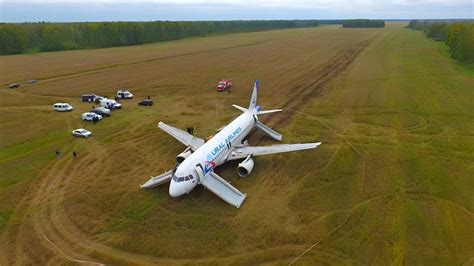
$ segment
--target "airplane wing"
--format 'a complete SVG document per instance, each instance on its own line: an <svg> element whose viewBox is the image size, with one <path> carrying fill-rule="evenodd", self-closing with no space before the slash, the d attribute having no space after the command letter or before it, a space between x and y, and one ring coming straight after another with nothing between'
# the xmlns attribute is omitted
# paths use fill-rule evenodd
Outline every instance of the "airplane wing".
<svg viewBox="0 0 474 266"><path fill-rule="evenodd" d="M272 154L280 153L289 152L300 150L313 149L318 147L322 142L318 142L316 143L294 144L288 144L265 146L248 146L236 147L233 151L229 153L228 160L232 160L245 158L250 155L252 156L256 156Z"/></svg>
<svg viewBox="0 0 474 266"><path fill-rule="evenodd" d="M168 125L162 122L159 122L158 127L182 143L187 146L190 146L196 150L206 142L203 139L196 137L182 130Z"/></svg>
<svg viewBox="0 0 474 266"><path fill-rule="evenodd" d="M202 185L219 197L223 200L239 209L245 199L247 195L242 193L234 187L228 182L215 173L214 172L210 172L200 180L201 185Z"/></svg>
<svg viewBox="0 0 474 266"><path fill-rule="evenodd" d="M172 177L173 170L171 170L169 171L164 173L164 174L157 176L153 177L144 184L139 187L143 188L148 188L152 187L157 186L166 182L170 181Z"/></svg>

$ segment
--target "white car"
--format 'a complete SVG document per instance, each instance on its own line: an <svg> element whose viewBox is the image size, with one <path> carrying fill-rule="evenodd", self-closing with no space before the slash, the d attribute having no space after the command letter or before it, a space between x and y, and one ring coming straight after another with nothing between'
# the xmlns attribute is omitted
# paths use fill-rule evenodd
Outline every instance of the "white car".
<svg viewBox="0 0 474 266"><path fill-rule="evenodd" d="M69 105L71 104L65 103L55 103L53 106L53 110L60 112L64 112L71 111L73 110L73 106Z"/></svg>
<svg viewBox="0 0 474 266"><path fill-rule="evenodd" d="M91 112L87 112L82 114L82 120L87 121L93 121L95 117L97 120L101 120L102 118L102 116Z"/></svg>
<svg viewBox="0 0 474 266"><path fill-rule="evenodd" d="M129 91L124 89L121 89L117 91L117 96L122 99L132 99L134 95Z"/></svg>
<svg viewBox="0 0 474 266"><path fill-rule="evenodd" d="M114 100L110 99L104 99L100 101L101 106L108 109L121 109L122 107L122 105Z"/></svg>
<svg viewBox="0 0 474 266"><path fill-rule="evenodd" d="M87 138L91 136L92 134L93 133L85 129L81 128L80 129L76 129L72 131L72 134L77 137L82 137Z"/></svg>

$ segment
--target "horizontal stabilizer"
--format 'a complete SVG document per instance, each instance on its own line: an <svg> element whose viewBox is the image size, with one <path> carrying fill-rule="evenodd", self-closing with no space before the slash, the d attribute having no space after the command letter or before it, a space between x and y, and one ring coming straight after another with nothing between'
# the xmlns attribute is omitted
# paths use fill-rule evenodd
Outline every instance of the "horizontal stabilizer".
<svg viewBox="0 0 474 266"><path fill-rule="evenodd" d="M171 180L172 176L172 170L169 171L164 173L164 174L157 176L153 177L144 184L139 187L143 188L150 188L162 184Z"/></svg>
<svg viewBox="0 0 474 266"><path fill-rule="evenodd" d="M276 109L272 110L267 110L259 111L258 110L257 115L267 114L271 113L280 112L284 110L282 109Z"/></svg>
<svg viewBox="0 0 474 266"><path fill-rule="evenodd" d="M239 110L243 112L246 112L248 109L245 108L235 104L232 105L232 106Z"/></svg>
<svg viewBox="0 0 474 266"><path fill-rule="evenodd" d="M259 121L257 121L256 126L256 127L267 135L274 139L274 140L281 141L282 141L282 135L279 133L270 128Z"/></svg>
<svg viewBox="0 0 474 266"><path fill-rule="evenodd" d="M239 209L245 199L247 195L242 193L234 187L228 182L220 177L220 176L213 172L210 172L202 178L200 182L202 185L219 197L223 200Z"/></svg>

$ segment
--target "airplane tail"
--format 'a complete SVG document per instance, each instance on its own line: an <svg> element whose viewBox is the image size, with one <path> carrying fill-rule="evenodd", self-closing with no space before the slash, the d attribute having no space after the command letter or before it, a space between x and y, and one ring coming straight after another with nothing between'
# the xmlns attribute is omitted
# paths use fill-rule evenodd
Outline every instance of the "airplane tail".
<svg viewBox="0 0 474 266"><path fill-rule="evenodd" d="M243 112L245 112L249 111L257 118L258 115L268 114L276 112L281 112L282 110L283 109L265 110L260 110L260 108L257 104L258 92L259 84L259 80L255 80L253 91L252 95L248 109L237 105L233 104L233 107ZM281 141L283 136L262 123L257 119L256 128L260 130L272 138L276 140Z"/></svg>
<svg viewBox="0 0 474 266"><path fill-rule="evenodd" d="M256 80L254 84L253 91L250 102L249 107L248 109L255 112L256 111L258 111L259 107L258 109L257 102L258 94L259 80Z"/></svg>
<svg viewBox="0 0 474 266"><path fill-rule="evenodd" d="M257 105L258 92L259 84L259 80L256 80L254 84L253 92L251 98L248 109L238 105L233 104L232 106L239 110L243 112L245 112L249 110L255 115L260 115L272 113L277 112L281 112L282 110L283 109L265 110L260 110L260 106Z"/></svg>

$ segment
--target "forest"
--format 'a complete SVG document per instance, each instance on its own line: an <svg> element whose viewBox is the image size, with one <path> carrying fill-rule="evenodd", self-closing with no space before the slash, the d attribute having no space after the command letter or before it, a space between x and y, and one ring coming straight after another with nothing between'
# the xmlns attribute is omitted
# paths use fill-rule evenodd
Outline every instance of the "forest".
<svg viewBox="0 0 474 266"><path fill-rule="evenodd" d="M474 63L474 23L471 21L449 21L426 20L422 21L418 20L412 20L407 27L416 30L423 31L427 37L431 38L437 41L443 41L449 48L452 57L461 62L470 63Z"/></svg>
<svg viewBox="0 0 474 266"><path fill-rule="evenodd" d="M178 21L128 22L96 22L74 23L52 23L42 22L38 23L0 24L0 54L14 54L39 51L53 51L110 47L119 46L134 45L179 39L189 37L205 36L215 34L260 31L267 30L318 26L318 20L257 20L249 21L238 20L234 21L200 21L186 22Z"/></svg>
<svg viewBox="0 0 474 266"><path fill-rule="evenodd" d="M343 28L381 28L385 27L385 21L383 20L378 20L360 19L356 19L352 20L344 20L342 23Z"/></svg>

